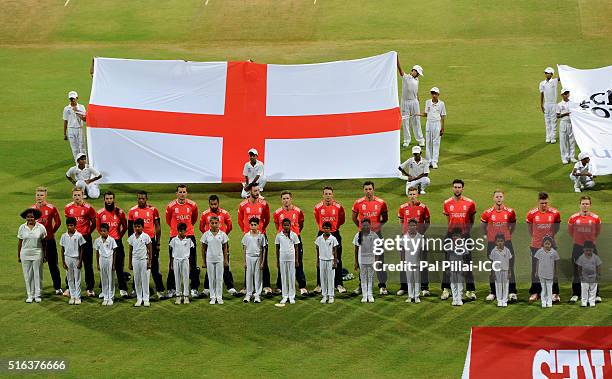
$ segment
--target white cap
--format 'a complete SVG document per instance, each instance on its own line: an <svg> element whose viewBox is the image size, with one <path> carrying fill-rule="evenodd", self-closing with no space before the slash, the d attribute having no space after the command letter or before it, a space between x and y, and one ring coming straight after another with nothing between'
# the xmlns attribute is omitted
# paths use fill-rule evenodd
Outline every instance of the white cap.
<svg viewBox="0 0 612 379"><path fill-rule="evenodd" d="M253 154L258 156L258 152L255 148L251 148L248 152L249 154Z"/></svg>
<svg viewBox="0 0 612 379"><path fill-rule="evenodd" d="M582 160L586 158L589 158L589 154L586 152L581 152L578 156L578 160Z"/></svg>
<svg viewBox="0 0 612 379"><path fill-rule="evenodd" d="M85 153L80 153L78 154L77 155L76 161L77 159L77 161L82 158L87 156L86 155Z"/></svg>
<svg viewBox="0 0 612 379"><path fill-rule="evenodd" d="M421 66L419 65L414 65L412 68L412 69L417 71L417 72L420 76L424 76L423 74L423 70Z"/></svg>
<svg viewBox="0 0 612 379"><path fill-rule="evenodd" d="M430 90L430 92L434 92L439 94L440 92L439 88L437 87L432 87Z"/></svg>
<svg viewBox="0 0 612 379"><path fill-rule="evenodd" d="M551 67L547 67L544 71L544 73L548 73L553 74L555 73L554 69Z"/></svg>
<svg viewBox="0 0 612 379"><path fill-rule="evenodd" d="M568 92L570 92L570 89L568 88L562 88L561 93L562 94Z"/></svg>
<svg viewBox="0 0 612 379"><path fill-rule="evenodd" d="M68 94L68 99L73 98L78 98L78 93L75 91L70 91Z"/></svg>
<svg viewBox="0 0 612 379"><path fill-rule="evenodd" d="M414 146L412 149L412 154L416 154L419 153L420 155L421 151L422 151L420 146Z"/></svg>

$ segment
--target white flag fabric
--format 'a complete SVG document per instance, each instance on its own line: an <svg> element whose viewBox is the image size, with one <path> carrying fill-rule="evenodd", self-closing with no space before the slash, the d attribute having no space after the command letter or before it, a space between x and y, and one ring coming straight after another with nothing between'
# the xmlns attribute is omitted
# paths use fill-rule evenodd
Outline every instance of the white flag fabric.
<svg viewBox="0 0 612 379"><path fill-rule="evenodd" d="M563 87L570 90L570 116L573 133L580 150L589 154L594 175L607 175L612 174L612 66L593 69L577 69L564 65L559 65L558 70Z"/></svg>
<svg viewBox="0 0 612 379"><path fill-rule="evenodd" d="M270 65L247 62L199 62L95 58L94 76L88 112L88 147L90 164L102 172L105 183L212 183L244 181L243 170L250 148L258 149L268 181L283 181L317 179L397 177L397 167L400 163L399 140L400 115L397 96L396 53L391 52L377 56L347 61L299 65Z"/></svg>

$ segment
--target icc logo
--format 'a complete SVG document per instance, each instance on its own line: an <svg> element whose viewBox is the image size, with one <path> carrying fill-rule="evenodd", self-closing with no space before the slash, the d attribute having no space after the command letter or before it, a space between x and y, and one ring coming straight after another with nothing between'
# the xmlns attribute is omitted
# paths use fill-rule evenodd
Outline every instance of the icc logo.
<svg viewBox="0 0 612 379"><path fill-rule="evenodd" d="M612 90L608 90L605 92L601 92L595 93L590 96L589 100L583 100L580 104L581 109L591 109L591 111L595 116L606 119L610 119L612 112ZM593 103L594 107L591 107L591 103Z"/></svg>

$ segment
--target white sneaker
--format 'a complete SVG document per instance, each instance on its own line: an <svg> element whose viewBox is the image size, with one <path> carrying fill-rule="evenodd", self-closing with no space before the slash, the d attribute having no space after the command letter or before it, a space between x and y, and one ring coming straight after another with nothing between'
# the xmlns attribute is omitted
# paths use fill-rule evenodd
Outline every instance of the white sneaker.
<svg viewBox="0 0 612 379"><path fill-rule="evenodd" d="M513 301L517 301L518 299L517 294L513 293L510 293L509 296L508 300Z"/></svg>
<svg viewBox="0 0 612 379"><path fill-rule="evenodd" d="M406 148L410 146L409 142L405 142L401 145Z"/></svg>
<svg viewBox="0 0 612 379"><path fill-rule="evenodd" d="M420 303L421 301L419 297L415 297L414 302L416 303Z"/></svg>
<svg viewBox="0 0 612 379"><path fill-rule="evenodd" d="M230 288L229 290L228 288L228 293L232 295L236 295L237 294L237 290L234 288Z"/></svg>
<svg viewBox="0 0 612 379"><path fill-rule="evenodd" d="M368 296L368 302L370 303L374 303L374 299L373 296Z"/></svg>
<svg viewBox="0 0 612 379"><path fill-rule="evenodd" d="M581 307L587 307L587 302L581 302Z"/></svg>
<svg viewBox="0 0 612 379"><path fill-rule="evenodd" d="M425 147L425 142L423 141L421 142L419 142L419 146L421 147Z"/></svg>
<svg viewBox="0 0 612 379"><path fill-rule="evenodd" d="M295 304L296 302L294 298L289 298L289 303L291 304Z"/></svg>
<svg viewBox="0 0 612 379"><path fill-rule="evenodd" d="M183 304L189 304L190 302L190 300L188 296L184 296L183 299Z"/></svg>
<svg viewBox="0 0 612 379"><path fill-rule="evenodd" d="M580 187L574 187L574 191L577 193L580 193L581 191Z"/></svg>
<svg viewBox="0 0 612 379"><path fill-rule="evenodd" d="M589 307L593 307L597 306L593 303L589 305L591 306Z"/></svg>
<svg viewBox="0 0 612 379"><path fill-rule="evenodd" d="M362 303L367 303L368 301L367 295L366 297L362 297L361 302Z"/></svg>
<svg viewBox="0 0 612 379"><path fill-rule="evenodd" d="M102 303L103 306L107 306L108 304L107 300L104 300Z"/></svg>
<svg viewBox="0 0 612 379"><path fill-rule="evenodd" d="M551 144L555 144L557 141L554 139L550 141Z"/></svg>
<svg viewBox="0 0 612 379"><path fill-rule="evenodd" d="M119 292L121 297L124 298L128 297L128 294L126 290L120 290Z"/></svg>
<svg viewBox="0 0 612 379"><path fill-rule="evenodd" d="M485 300L487 301L491 301L495 300L496 296L495 295L490 293L490 294L486 296Z"/></svg>
<svg viewBox="0 0 612 379"><path fill-rule="evenodd" d="M437 169L438 167L438 166L437 162L433 162L432 164L432 168Z"/></svg>
<svg viewBox="0 0 612 379"><path fill-rule="evenodd" d="M74 298L70 298L69 302L67 303L70 305L74 305L75 301ZM27 299L30 300L29 302L31 302L32 299L30 298ZM27 300L25 301L28 302Z"/></svg>
<svg viewBox="0 0 612 379"><path fill-rule="evenodd" d="M473 291L466 291L466 298L472 300L476 300L477 297L475 292Z"/></svg>
<svg viewBox="0 0 612 379"><path fill-rule="evenodd" d="M107 306L112 306L114 304L113 300L108 300L107 302Z"/></svg>
<svg viewBox="0 0 612 379"><path fill-rule="evenodd" d="M80 296L79 298L75 298L75 300L74 304L76 305L80 305L81 303L82 302Z"/></svg>
<svg viewBox="0 0 612 379"><path fill-rule="evenodd" d="M63 293L62 295L65 297L69 297L70 296L70 292L69 289L66 289Z"/></svg>
<svg viewBox="0 0 612 379"><path fill-rule="evenodd" d="M328 304L330 304L334 303L334 297L329 297L328 302Z"/></svg>
<svg viewBox="0 0 612 379"><path fill-rule="evenodd" d="M104 294L101 292L100 294L99 292L98 298L103 299L104 298Z"/></svg>
<svg viewBox="0 0 612 379"><path fill-rule="evenodd" d="M43 300L39 297L35 297L34 300L36 303L39 303ZM80 304L80 299L79 302Z"/></svg>
<svg viewBox="0 0 612 379"><path fill-rule="evenodd" d="M431 294L429 290L424 290L422 291L421 292L421 296L425 297L426 296L430 296L430 294Z"/></svg>
<svg viewBox="0 0 612 379"><path fill-rule="evenodd" d="M272 291L270 287L266 287L262 289L264 290L263 291L264 295L268 295L272 293Z"/></svg>
<svg viewBox="0 0 612 379"><path fill-rule="evenodd" d="M159 300L163 299L165 297L163 293L164 292L157 292L156 294Z"/></svg>
<svg viewBox="0 0 612 379"><path fill-rule="evenodd" d="M570 303L574 303L578 301L579 297L575 295L571 297L569 301Z"/></svg>
<svg viewBox="0 0 612 379"><path fill-rule="evenodd" d="M458 300L460 301L457 301L456 305L458 306L462 306L463 305L463 301L462 300Z"/></svg>
<svg viewBox="0 0 612 379"><path fill-rule="evenodd" d="M31 297L27 297L25 301L27 303L31 303L33 302L33 298Z"/></svg>
<svg viewBox="0 0 612 379"><path fill-rule="evenodd" d="M287 297L283 297L279 303L282 304L286 304L288 300L288 299Z"/></svg>
<svg viewBox="0 0 612 379"><path fill-rule="evenodd" d="M306 288L301 288L300 291L301 296L307 296L308 294L308 292Z"/></svg>
<svg viewBox="0 0 612 379"><path fill-rule="evenodd" d="M412 298L408 297L405 301L407 303L411 303L412 302Z"/></svg>
<svg viewBox="0 0 612 379"><path fill-rule="evenodd" d="M177 296L174 303L177 305L180 305L182 300L182 297L181 296Z"/></svg>
<svg viewBox="0 0 612 379"><path fill-rule="evenodd" d="M199 296L198 290L194 289L191 289L190 293L192 298L198 298ZM208 296L208 291L209 290L205 290L201 292L203 295ZM205 295L204 292L205 291L207 292Z"/></svg>
<svg viewBox="0 0 612 379"><path fill-rule="evenodd" d="M422 195L426 194L426 191L425 190L421 190L420 193Z"/></svg>
<svg viewBox="0 0 612 379"><path fill-rule="evenodd" d="M56 290L55 289L55 294L58 295L60 295L64 293L64 290L63 292L61 288Z"/></svg>
<svg viewBox="0 0 612 379"><path fill-rule="evenodd" d="M566 160L562 160L562 164L565 165L566 165L570 162Z"/></svg>
<svg viewBox="0 0 612 379"><path fill-rule="evenodd" d="M217 304L224 304L224 300L223 302L222 298L217 298Z"/></svg>
<svg viewBox="0 0 612 379"><path fill-rule="evenodd" d="M401 289L397 291L396 294L397 296L401 296L405 294L405 291Z"/></svg>
<svg viewBox="0 0 612 379"><path fill-rule="evenodd" d="M441 300L445 300L449 298L450 294L448 290L448 289L445 288L442 292L441 296L440 297Z"/></svg>
<svg viewBox="0 0 612 379"><path fill-rule="evenodd" d="M201 292L202 296L207 297L210 295L210 291L209 289L205 289Z"/></svg>
<svg viewBox="0 0 612 379"><path fill-rule="evenodd" d="M600 303L602 302L602 298L600 296L596 296L595 301L595 303Z"/></svg>
<svg viewBox="0 0 612 379"><path fill-rule="evenodd" d="M507 302L503 302L503 307L507 307L508 305L508 303Z"/></svg>
<svg viewBox="0 0 612 379"><path fill-rule="evenodd" d="M257 297L254 298L254 303L261 303L261 301L260 297L255 296Z"/></svg>
<svg viewBox="0 0 612 379"><path fill-rule="evenodd" d="M243 302L245 303L249 303L250 301L250 296L246 296L243 298Z"/></svg>
<svg viewBox="0 0 612 379"><path fill-rule="evenodd" d="M362 288L358 287L354 289L353 292L354 295L358 295L361 294L361 289Z"/></svg>
<svg viewBox="0 0 612 379"><path fill-rule="evenodd" d="M338 293L343 294L347 292L346 288L341 285L339 285L335 288L337 288Z"/></svg>
<svg viewBox="0 0 612 379"><path fill-rule="evenodd" d="M323 304L327 303L327 297L325 296L321 299L320 303Z"/></svg>
<svg viewBox="0 0 612 379"><path fill-rule="evenodd" d="M134 307L140 307L142 305L142 301L141 300L137 300L135 304L134 303Z"/></svg>
<svg viewBox="0 0 612 379"><path fill-rule="evenodd" d="M150 302L148 301L144 301L143 304L144 307L150 307Z"/></svg>
<svg viewBox="0 0 612 379"><path fill-rule="evenodd" d="M388 294L388 290L384 287L380 288L379 291L380 295L386 295Z"/></svg>
<svg viewBox="0 0 612 379"><path fill-rule="evenodd" d="M456 301L453 300L451 304L452 306L456 306L457 305Z"/></svg>
<svg viewBox="0 0 612 379"><path fill-rule="evenodd" d="M313 290L313 292L317 294L321 294L322 291L320 286L316 286Z"/></svg>
<svg viewBox="0 0 612 379"><path fill-rule="evenodd" d="M209 302L209 304L214 305L216 302L216 298L211 298Z"/></svg>

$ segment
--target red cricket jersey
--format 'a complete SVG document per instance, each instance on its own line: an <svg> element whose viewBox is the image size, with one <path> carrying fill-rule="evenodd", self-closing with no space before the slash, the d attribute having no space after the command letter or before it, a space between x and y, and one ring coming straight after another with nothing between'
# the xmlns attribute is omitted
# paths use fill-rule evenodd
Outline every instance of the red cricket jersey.
<svg viewBox="0 0 612 379"><path fill-rule="evenodd" d="M371 221L371 231L376 233L380 231L381 227L380 219L382 214L388 212L387 206L384 200L383 200L375 196L369 202L365 196L361 198L356 200L353 205L352 211L358 214L359 228L361 228L361 223L362 219L367 218Z"/></svg>
<svg viewBox="0 0 612 379"><path fill-rule="evenodd" d="M417 231L422 235L425 231L425 224L430 218L430 212L428 208L425 204L421 203L413 204L410 202L406 202L399 207L398 213L398 217L402 225L402 231L405 235L408 231L408 221L411 219L416 219L418 223Z"/></svg>
<svg viewBox="0 0 612 379"><path fill-rule="evenodd" d="M601 219L597 214L590 212L586 215L582 215L579 211L571 216L568 221L568 231L575 244L582 246L586 240L595 243L601 231Z"/></svg>
<svg viewBox="0 0 612 379"><path fill-rule="evenodd" d="M559 212L555 208L549 207L547 212L542 212L537 208L531 209L527 214L526 221L532 232L531 247L538 248L542 248L542 241L545 236L549 236L553 238L555 233L554 224L559 224L561 221L561 217Z"/></svg>
<svg viewBox="0 0 612 379"><path fill-rule="evenodd" d="M462 196L458 201L453 197L446 200L443 207L443 213L447 216L448 224L448 230L450 233L453 229L457 228L461 229L462 233L465 234L469 233L471 229L471 216L476 213L476 206L474 201L469 198Z"/></svg>
<svg viewBox="0 0 612 379"><path fill-rule="evenodd" d="M283 209L282 207L276 210L273 215L273 220L279 233L282 229L282 221L286 218L291 219L291 230L298 235L300 235L300 225L304 226L303 225L304 221L304 213L300 208L296 206L292 206L292 208L288 210Z"/></svg>
<svg viewBox="0 0 612 379"><path fill-rule="evenodd" d="M167 205L165 215L166 221L170 228L170 238L174 237L178 235L177 226L180 223L185 223L187 226L186 236L194 236L194 226L198 218L198 208L196 203L189 199L185 199L185 202L181 204L175 199Z"/></svg>
<svg viewBox="0 0 612 379"><path fill-rule="evenodd" d="M227 234L230 233L233 227L231 218L230 214L226 210L222 208L218 208L216 213L209 208L202 212L200 219L200 226L199 228L202 233L204 233L210 229L210 218L216 215L219 219L219 229Z"/></svg>
<svg viewBox="0 0 612 379"><path fill-rule="evenodd" d="M268 203L265 200L258 198L254 204L248 198L240 203L238 211L238 222L243 233L247 233L250 229L249 224L249 219L253 217L258 217L260 221L258 229L261 233L265 233L270 220L270 212Z"/></svg>
<svg viewBox="0 0 612 379"><path fill-rule="evenodd" d="M155 207L147 204L145 207L141 208L137 205L131 208L128 213L128 220L133 222L138 219L143 219L144 225L143 232L147 234L152 239L156 237L155 226L155 221L160 219L160 215L158 209Z"/></svg>
<svg viewBox="0 0 612 379"><path fill-rule="evenodd" d="M314 210L314 216L320 232L322 229L322 224L325 222L330 222L332 226L331 227L331 232L337 231L345 222L345 212L343 207L339 202L334 201L329 205L325 205L324 200L315 205Z"/></svg>
<svg viewBox="0 0 612 379"><path fill-rule="evenodd" d="M72 217L76 218L77 223L76 230L84 236L90 235L94 230L94 226L96 219L96 213L93 207L89 204L85 202L81 205L77 205L74 201L65 206L65 217Z"/></svg>
<svg viewBox="0 0 612 379"><path fill-rule="evenodd" d="M104 223L108 224L109 228L109 236L114 239L121 239L127 230L127 220L125 212L121 208L115 207L116 209L112 211L108 211L104 208L100 209L97 213L96 222L96 226L99 234L100 230L100 225ZM121 235L119 233L120 225L123 232Z"/></svg>
<svg viewBox="0 0 612 379"><path fill-rule="evenodd" d="M41 217L36 221L41 224L45 227L47 233L46 240L54 239L54 235L61 225L61 218L57 209L54 205L49 203L46 203L42 205L35 204L30 207L37 209L41 211Z"/></svg>
<svg viewBox="0 0 612 379"><path fill-rule="evenodd" d="M516 223L516 214L514 210L505 206L498 210L493 206L484 211L481 216L481 222L486 224L487 238L489 242L494 242L497 234L503 234L506 241L511 240L510 226Z"/></svg>

